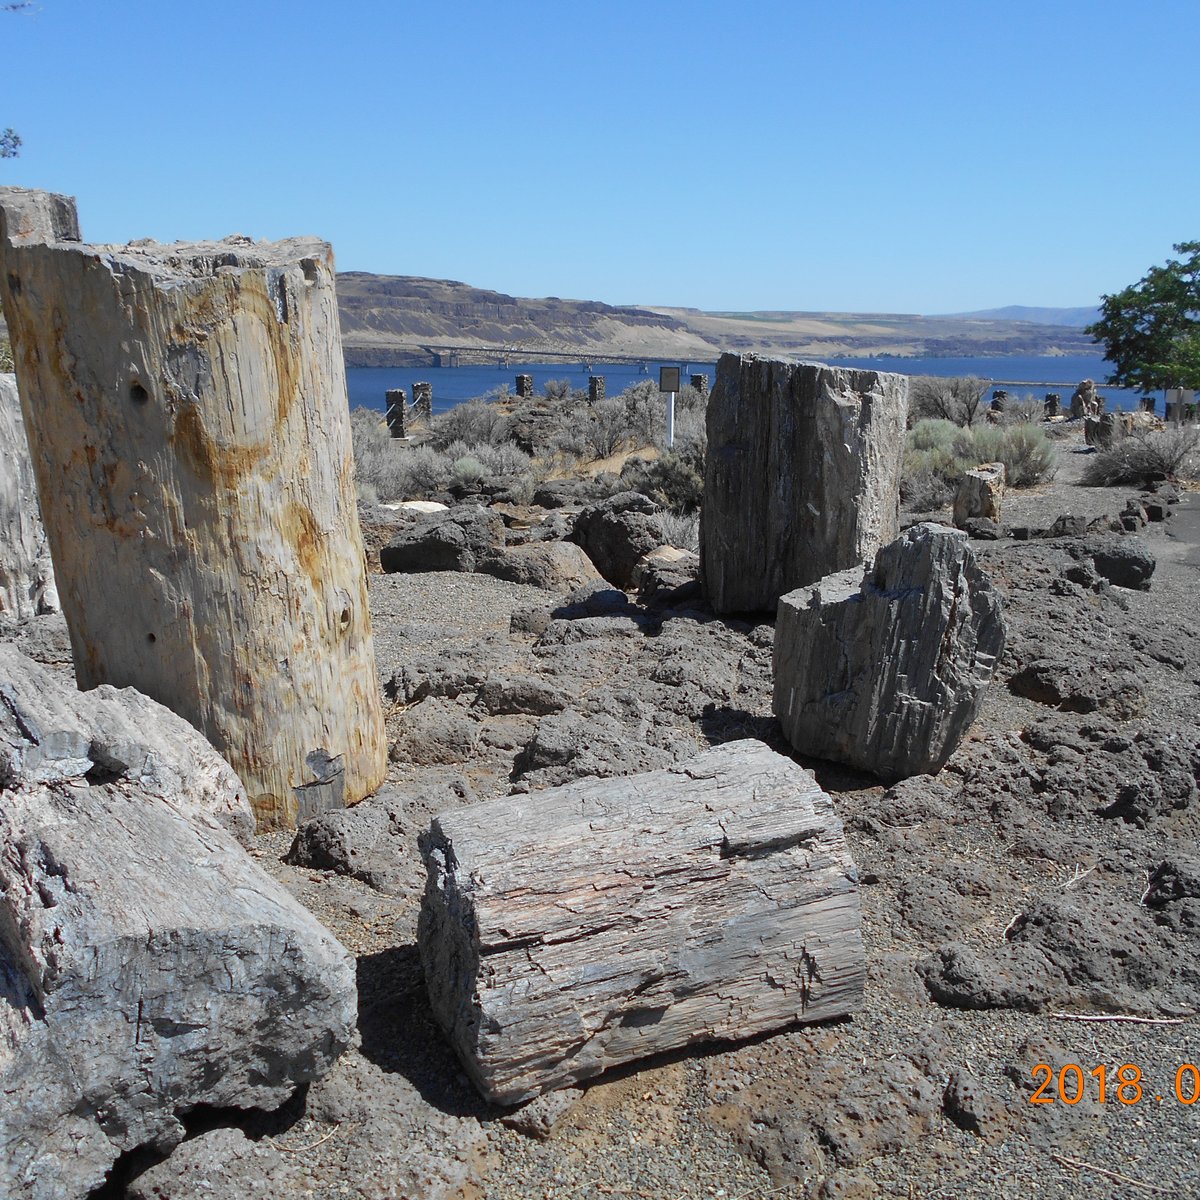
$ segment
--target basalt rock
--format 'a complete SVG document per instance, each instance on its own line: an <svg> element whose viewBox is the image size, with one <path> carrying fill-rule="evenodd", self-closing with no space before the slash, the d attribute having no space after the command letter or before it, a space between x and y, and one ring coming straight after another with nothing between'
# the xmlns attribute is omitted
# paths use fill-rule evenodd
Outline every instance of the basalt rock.
<svg viewBox="0 0 1200 1200"><path fill-rule="evenodd" d="M908 380L902 375L761 360L722 355L707 409L707 446L701 528L701 586L718 613L773 611L780 595L867 560L899 533L899 487L905 438Z"/></svg>
<svg viewBox="0 0 1200 1200"><path fill-rule="evenodd" d="M658 503L638 492L622 492L581 511L576 519L571 536L583 549L601 575L616 587L628 590L635 586L634 571L640 559L664 543L665 537Z"/></svg>
<svg viewBox="0 0 1200 1200"><path fill-rule="evenodd" d="M998 598L962 534L942 526L923 524L912 528L878 553L872 566L842 571L780 599L776 631L774 711L790 744L801 753L843 762L890 780L936 772L954 750L977 713L984 690L1004 649L1005 631Z"/></svg>
<svg viewBox="0 0 1200 1200"><path fill-rule="evenodd" d="M385 573L400 572L450 571L475 572L484 560L502 554L504 546L504 526L499 515L479 506L464 505L446 511L422 514L414 524L396 534L379 552L381 567Z"/></svg>

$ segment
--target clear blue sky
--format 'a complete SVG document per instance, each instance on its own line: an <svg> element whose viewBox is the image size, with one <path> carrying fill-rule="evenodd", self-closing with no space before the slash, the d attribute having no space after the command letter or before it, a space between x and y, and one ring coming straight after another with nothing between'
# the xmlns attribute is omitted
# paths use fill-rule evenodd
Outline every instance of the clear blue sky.
<svg viewBox="0 0 1200 1200"><path fill-rule="evenodd" d="M1195 0L862 0L714 3L703 0L471 0L196 0L37 0L31 12L0 14L0 121L25 139L20 159L0 162L0 182L75 194L87 240L316 234L334 243L339 268L451 278L516 294L735 309L949 312L1011 304L1084 305L1137 279L1178 241L1200 239L1200 4Z"/></svg>

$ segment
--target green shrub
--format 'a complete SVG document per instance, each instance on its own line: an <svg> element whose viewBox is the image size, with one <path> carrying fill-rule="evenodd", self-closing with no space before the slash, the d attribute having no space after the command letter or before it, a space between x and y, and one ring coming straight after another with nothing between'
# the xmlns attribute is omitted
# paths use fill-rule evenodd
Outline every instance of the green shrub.
<svg viewBox="0 0 1200 1200"><path fill-rule="evenodd" d="M472 445L479 444L500 444L508 439L508 419L496 403L480 398L457 405L446 412L434 417L430 427L433 444L439 449L444 449L454 442L459 441Z"/></svg>
<svg viewBox="0 0 1200 1200"><path fill-rule="evenodd" d="M1008 486L1018 488L1029 487L1052 477L1057 466L1053 444L1038 427L1022 423L1005 426L982 425L962 429L941 419L921 421L909 431L901 483L901 496L908 510L928 511L949 505L964 473L983 463L998 461L1005 464Z"/></svg>
<svg viewBox="0 0 1200 1200"><path fill-rule="evenodd" d="M7 337L0 337L0 373L11 373L14 369L14 361L11 343Z"/></svg>
<svg viewBox="0 0 1200 1200"><path fill-rule="evenodd" d="M684 514L664 513L660 518L666 543L679 549L699 552L699 513Z"/></svg>
<svg viewBox="0 0 1200 1200"><path fill-rule="evenodd" d="M1098 452L1088 463L1082 476L1082 482L1089 486L1141 485L1161 479L1200 479L1200 430L1193 426L1159 431L1135 431L1115 441L1110 449Z"/></svg>
<svg viewBox="0 0 1200 1200"><path fill-rule="evenodd" d="M452 467L453 482L465 486L473 486L478 484L485 475L485 469L482 463L472 455L465 455L453 460Z"/></svg>
<svg viewBox="0 0 1200 1200"><path fill-rule="evenodd" d="M944 419L933 418L920 420L909 432L906 444L910 450L949 449L960 432L960 427L954 423Z"/></svg>
<svg viewBox="0 0 1200 1200"><path fill-rule="evenodd" d="M1007 486L1017 488L1030 487L1053 478L1057 468L1054 445L1038 427L1027 423L1018 423L1003 429L1004 436L993 457L987 461L1002 461L1005 465Z"/></svg>

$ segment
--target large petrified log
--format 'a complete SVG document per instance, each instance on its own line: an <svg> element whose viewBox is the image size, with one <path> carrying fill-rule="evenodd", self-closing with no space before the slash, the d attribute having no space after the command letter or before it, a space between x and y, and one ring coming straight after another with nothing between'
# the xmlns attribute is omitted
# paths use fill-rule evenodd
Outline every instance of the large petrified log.
<svg viewBox="0 0 1200 1200"><path fill-rule="evenodd" d="M489 1100L510 1104L591 1077L617 1064L709 1039L737 1039L789 1025L847 1014L859 1003L865 976L855 870L830 802L810 773L755 740L729 743L670 768L625 778L581 780L549 791L494 800L442 814L421 841L429 875L418 937L433 1009L476 1085Z"/></svg>
<svg viewBox="0 0 1200 1200"><path fill-rule="evenodd" d="M182 1116L199 1105L276 1108L301 1085L326 1073L354 1036L357 1009L354 961L324 928L256 865L216 818L237 782L228 766L182 719L141 696L104 687L81 697L8 648L0 657L0 1195L31 1200L77 1200L99 1184L119 1154L147 1143L166 1149L183 1138Z"/></svg>
<svg viewBox="0 0 1200 1200"><path fill-rule="evenodd" d="M49 549L40 515L36 487L20 405L15 376L0 373L0 614L25 620L40 613L58 611L58 601Z"/></svg>
<svg viewBox="0 0 1200 1200"><path fill-rule="evenodd" d="M12 339L26 422L80 686L129 685L160 701L201 729L240 773L262 825L293 824L298 816L360 798L378 786L386 772L386 751L368 608L330 247L312 239L257 244L240 237L216 243L109 247L82 245L72 200L43 193L0 188L0 287Z"/></svg>
<svg viewBox="0 0 1200 1200"><path fill-rule="evenodd" d="M927 523L913 527L878 553L873 564L836 573L779 599L774 652L774 709L789 743L803 754L844 762L890 780L938 771L958 744L977 713L986 686L1004 650L1005 632L999 598L977 563L964 535L947 527Z"/></svg>
<svg viewBox="0 0 1200 1200"><path fill-rule="evenodd" d="M700 532L702 586L717 612L774 611L779 595L870 558L899 532L899 487L905 438L908 380L903 375L769 361L723 354L707 409L707 448Z"/></svg>

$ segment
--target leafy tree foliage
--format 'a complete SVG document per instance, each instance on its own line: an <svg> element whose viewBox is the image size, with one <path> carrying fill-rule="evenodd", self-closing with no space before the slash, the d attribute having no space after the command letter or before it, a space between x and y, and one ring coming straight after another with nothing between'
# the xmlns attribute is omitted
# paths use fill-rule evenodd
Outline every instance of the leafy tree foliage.
<svg viewBox="0 0 1200 1200"><path fill-rule="evenodd" d="M1101 317L1086 330L1105 347L1106 357L1115 367L1108 380L1110 384L1150 391L1170 387L1200 388L1200 242L1187 242L1173 246L1182 259L1169 259L1164 266L1153 266L1142 280L1112 295L1102 296Z"/></svg>

